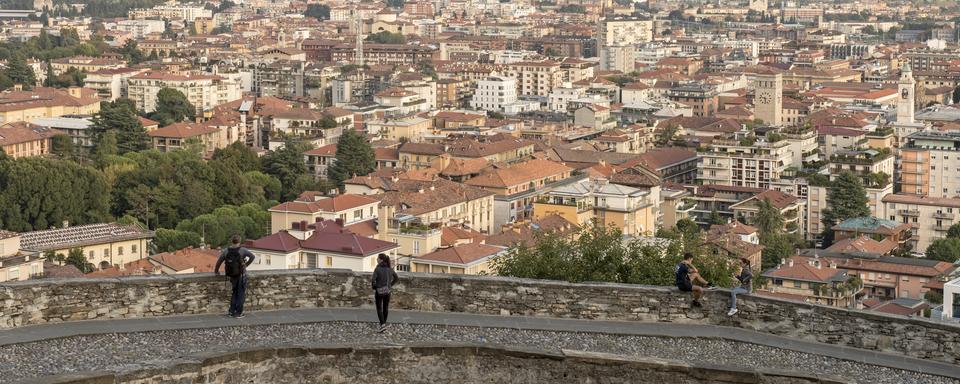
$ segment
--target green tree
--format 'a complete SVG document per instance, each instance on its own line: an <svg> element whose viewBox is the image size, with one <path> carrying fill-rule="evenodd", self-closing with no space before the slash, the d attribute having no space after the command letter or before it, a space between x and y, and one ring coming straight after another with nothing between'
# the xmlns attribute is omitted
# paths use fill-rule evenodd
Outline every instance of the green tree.
<svg viewBox="0 0 960 384"><path fill-rule="evenodd" d="M330 20L330 6L323 4L308 4L307 8L304 14L306 17L310 17L315 18L319 20Z"/></svg>
<svg viewBox="0 0 960 384"><path fill-rule="evenodd" d="M57 87L56 81L57 77L53 70L51 63L47 61L46 66L46 78L44 79L43 86L48 87Z"/></svg>
<svg viewBox="0 0 960 384"><path fill-rule="evenodd" d="M399 33L395 33L387 31L381 31L381 32L370 34L365 40L372 43L387 44L406 44L406 39L403 35Z"/></svg>
<svg viewBox="0 0 960 384"><path fill-rule="evenodd" d="M164 126L188 120L192 121L195 117L196 109L189 101L183 93L178 90L171 88L164 88L157 92L157 102L155 111L149 117Z"/></svg>
<svg viewBox="0 0 960 384"><path fill-rule="evenodd" d="M65 264L74 266L83 273L89 273L94 271L94 265L88 262L87 258L84 256L82 248L71 248L67 256L64 260Z"/></svg>
<svg viewBox="0 0 960 384"><path fill-rule="evenodd" d="M674 140L676 136L678 131L678 127L673 124L669 124L657 132L656 143L658 147L663 147L668 145Z"/></svg>
<svg viewBox="0 0 960 384"><path fill-rule="evenodd" d="M303 192L296 187L297 181L300 177L307 174L307 169L304 159L304 152L310 148L306 143L291 141L287 141L282 148L272 151L262 158L263 170L266 174L270 175L278 179L282 186L281 199L285 201L293 199Z"/></svg>
<svg viewBox="0 0 960 384"><path fill-rule="evenodd" d="M13 83L22 85L26 89L30 89L36 82L36 77L31 67L26 62L24 57L17 53L8 60L4 73Z"/></svg>
<svg viewBox="0 0 960 384"><path fill-rule="evenodd" d="M224 148L216 149L213 154L212 160L225 163L237 169L242 172L261 170L260 159L256 152L241 142L235 142Z"/></svg>
<svg viewBox="0 0 960 384"><path fill-rule="evenodd" d="M215 247L225 246L232 235L238 234L247 239L255 239L268 235L270 230L270 213L263 208L255 204L247 204L241 207L231 206L225 206L218 208L211 213L198 216L194 218L181 221L175 228L179 231L184 231L202 235L205 243Z"/></svg>
<svg viewBox="0 0 960 384"><path fill-rule="evenodd" d="M928 259L944 261L954 263L960 258L960 238L941 238L933 241L928 247L926 251L926 256Z"/></svg>
<svg viewBox="0 0 960 384"><path fill-rule="evenodd" d="M197 247L201 246L201 236L196 233L188 231L181 231L172 229L160 228L155 231L155 237L151 245L155 248L150 251L156 253L171 252L190 247Z"/></svg>
<svg viewBox="0 0 960 384"><path fill-rule="evenodd" d="M758 200L757 205L758 211L754 217L752 225L757 228L761 236L771 236L779 234L783 231L784 219L779 209L776 208L769 199Z"/></svg>
<svg viewBox="0 0 960 384"><path fill-rule="evenodd" d="M116 145L118 154L147 149L151 146L151 141L137 115L136 108L130 99L118 99L111 102L102 102L100 111L93 116L91 128L95 148L99 147L105 133L112 132L116 135Z"/></svg>
<svg viewBox="0 0 960 384"><path fill-rule="evenodd" d="M59 134L51 137L51 147L50 152L55 155L61 158L72 158L75 153L75 147L73 143L73 139L69 136L64 134Z"/></svg>
<svg viewBox="0 0 960 384"><path fill-rule="evenodd" d="M824 236L826 240L832 240L832 227L838 223L850 218L863 217L871 216L866 191L859 177L848 171L843 171L837 177L831 184L828 190L826 201L827 206L823 210L823 223L825 227Z"/></svg>
<svg viewBox="0 0 960 384"><path fill-rule="evenodd" d="M328 176L331 181L335 182L338 188L343 188L343 181L355 176L361 176L366 175L376 169L375 152L364 136L351 129L347 129L340 137L337 145L336 160L328 168Z"/></svg>
<svg viewBox="0 0 960 384"><path fill-rule="evenodd" d="M124 55L127 60L129 66L135 65L140 63L144 61L144 57L143 52L138 49L137 42L133 39L129 39L120 50L120 53Z"/></svg>
<svg viewBox="0 0 960 384"><path fill-rule="evenodd" d="M948 228L947 235L948 238L960 238L960 223L956 224L954 224Z"/></svg>
<svg viewBox="0 0 960 384"><path fill-rule="evenodd" d="M573 282L598 281L638 284L672 285L674 280L673 268L681 259L686 242L693 244L702 243L702 235L699 231L687 234L682 230L665 231L670 237L667 246L645 245L639 242L623 242L621 230L611 227L605 227L588 224L572 236L565 236L552 232L538 232L534 245L516 245L505 255L493 260L493 266L499 275L528 278L560 280ZM729 285L734 270L731 261L722 256L702 254L694 261L704 278L719 285ZM690 252L701 253L701 246Z"/></svg>
<svg viewBox="0 0 960 384"><path fill-rule="evenodd" d="M5 157L0 157L0 228L17 232L45 229L60 225L65 221L74 224L87 224L109 220L109 197L107 193L107 185L102 174L95 169L77 164L73 162L39 157L30 157L13 160Z"/></svg>

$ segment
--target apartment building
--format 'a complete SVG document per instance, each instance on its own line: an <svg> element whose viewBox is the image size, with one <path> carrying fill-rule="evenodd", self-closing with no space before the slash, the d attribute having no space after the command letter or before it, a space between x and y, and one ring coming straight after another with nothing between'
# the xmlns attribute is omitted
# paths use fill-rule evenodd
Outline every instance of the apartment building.
<svg viewBox="0 0 960 384"><path fill-rule="evenodd" d="M770 188L770 183L780 179L786 170L791 167L799 167L792 162L794 157L790 150L791 144L785 139L772 142L762 138L752 142L728 138L714 140L705 150L698 152L699 156L697 177L707 185L723 185L752 187L766 189Z"/></svg>
<svg viewBox="0 0 960 384"><path fill-rule="evenodd" d="M906 143L900 147L901 159L900 180L901 193L935 197L955 197L960 196L960 132L950 131L923 131L910 134L906 139Z"/></svg>
<svg viewBox="0 0 960 384"><path fill-rule="evenodd" d="M556 214L573 223L581 226L593 222L603 226L613 226L622 230L625 235L638 236L652 236L656 229L657 216L656 205L660 203L651 196L651 191L610 183L604 180L585 179L575 183L557 187L536 201L533 208L534 218L538 220L550 215Z"/></svg>
<svg viewBox="0 0 960 384"><path fill-rule="evenodd" d="M60 89L41 87L35 87L28 92L15 87L0 93L0 124L27 121L39 118L59 117L66 115L92 115L100 111L100 101L94 90L77 87L72 87L65 89Z"/></svg>
<svg viewBox="0 0 960 384"><path fill-rule="evenodd" d="M391 87L374 94L374 102L383 106L391 108L387 113L398 115L405 115L429 111L431 108L430 102L425 98L416 92L397 87Z"/></svg>
<svg viewBox="0 0 960 384"><path fill-rule="evenodd" d="M240 99L242 95L238 79L204 74L176 74L167 72L149 71L130 76L127 81L127 95L135 104L139 110L150 113L156 109L157 99L157 93L164 88L171 88L180 91L196 109L196 114L202 116L207 111L218 105Z"/></svg>
<svg viewBox="0 0 960 384"><path fill-rule="evenodd" d="M151 138L154 148L162 152L168 152L187 148L194 144L199 145L204 153L210 154L217 149L223 148L229 145L224 131L219 128L205 122L199 123L185 122L181 122L146 132Z"/></svg>
<svg viewBox="0 0 960 384"><path fill-rule="evenodd" d="M692 83L675 87L670 89L667 96L670 101L677 102L692 106L693 110L693 115L699 117L705 117L714 115L718 109L718 98L719 94L714 85Z"/></svg>
<svg viewBox="0 0 960 384"><path fill-rule="evenodd" d="M507 253L509 248L477 243L469 243L441 249L410 259L410 272L458 274L476 275L481 274L495 274L495 270L492 268L491 261Z"/></svg>
<svg viewBox="0 0 960 384"><path fill-rule="evenodd" d="M927 248L934 240L945 237L950 226L959 222L956 215L960 212L960 198L950 198L913 195L902 193L890 194L883 197L883 202L888 218L893 221L910 225L910 230L912 234L909 244L914 252L925 252Z"/></svg>
<svg viewBox="0 0 960 384"><path fill-rule="evenodd" d="M378 134L382 139L400 141L404 140L415 143L423 141L425 137L431 133L433 128L433 120L415 116L405 117L371 121L367 122L367 131L374 134Z"/></svg>
<svg viewBox="0 0 960 384"><path fill-rule="evenodd" d="M300 227L320 221L333 220L344 226L348 227L354 224L378 218L379 201L366 196L347 194L330 197L324 196L316 192L307 191L300 195L297 199L279 204L269 209L271 216L271 232L275 233L292 228L292 223L306 223Z"/></svg>
<svg viewBox="0 0 960 384"><path fill-rule="evenodd" d="M573 169L565 165L545 159L535 159L501 168L492 168L478 176L469 179L464 183L496 194L494 198L494 228L500 229L504 224L531 219L533 215L533 204L538 197L548 192L571 176Z"/></svg>
<svg viewBox="0 0 960 384"><path fill-rule="evenodd" d="M401 222L414 222L426 227L464 226L479 232L492 233L494 218L494 193L475 187L438 178L427 180L416 180L404 178L389 178L376 190L371 190L370 198L381 201L379 217L388 218L396 218Z"/></svg>
<svg viewBox="0 0 960 384"><path fill-rule="evenodd" d="M119 31L130 33L134 39L142 39L146 36L154 33L159 34L164 32L167 23L163 20L133 19L121 20L113 24L107 26L108 29L113 29Z"/></svg>
<svg viewBox="0 0 960 384"><path fill-rule="evenodd" d="M559 62L548 60L541 61L523 61L509 64L508 63L502 73L506 76L515 79L518 94L524 96L535 96L548 97L555 87L562 85L564 78L564 73Z"/></svg>
<svg viewBox="0 0 960 384"><path fill-rule="evenodd" d="M818 256L831 266L847 271L851 275L859 277L863 284L865 293L867 297L885 300L902 298L923 299L925 294L930 290L929 284L941 277L952 275L958 268L953 263L919 258L893 257L866 253L838 253L821 250L806 249L798 251L800 255L809 257Z"/></svg>
<svg viewBox="0 0 960 384"><path fill-rule="evenodd" d="M27 157L42 156L50 153L52 138L57 135L63 135L63 133L51 128L24 122L17 122L0 125L0 150L7 156L14 159Z"/></svg>
<svg viewBox="0 0 960 384"><path fill-rule="evenodd" d="M84 78L84 88L93 89L100 98L107 101L113 101L119 98L127 98L128 85L127 81L131 77L146 71L148 69L140 68L118 68L116 69L105 69L88 72Z"/></svg>
<svg viewBox="0 0 960 384"><path fill-rule="evenodd" d="M479 110L501 112L508 115L514 115L519 113L537 110L539 109L539 103L519 100L517 93L520 87L519 82L516 78L501 76L490 76L477 82L477 86L470 103L472 108Z"/></svg>

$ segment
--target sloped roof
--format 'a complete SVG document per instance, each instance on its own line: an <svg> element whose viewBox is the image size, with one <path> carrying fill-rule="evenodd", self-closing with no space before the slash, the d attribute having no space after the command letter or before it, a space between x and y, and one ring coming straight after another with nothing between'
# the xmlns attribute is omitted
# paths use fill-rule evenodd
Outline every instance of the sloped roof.
<svg viewBox="0 0 960 384"><path fill-rule="evenodd" d="M493 169L476 177L467 180L465 184L482 187L493 187L502 188L509 187L572 171L573 169L562 164L544 159L534 159L526 162L516 164L509 167Z"/></svg>
<svg viewBox="0 0 960 384"><path fill-rule="evenodd" d="M474 243L469 243L448 248L444 248L425 254L414 259L414 262L419 261L430 261L467 266L488 257L496 255L504 251L506 248L491 245Z"/></svg>
<svg viewBox="0 0 960 384"><path fill-rule="evenodd" d="M280 211L308 213L327 212L340 212L346 210L352 209L377 202L378 201L365 196L350 194L346 194L328 198L324 198L316 201L312 200L300 199L282 203L270 208L270 211Z"/></svg>

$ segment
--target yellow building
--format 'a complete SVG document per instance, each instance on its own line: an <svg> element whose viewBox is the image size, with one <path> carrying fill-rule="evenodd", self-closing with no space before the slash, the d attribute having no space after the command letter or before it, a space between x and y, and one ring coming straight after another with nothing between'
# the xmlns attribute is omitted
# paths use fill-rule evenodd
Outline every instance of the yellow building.
<svg viewBox="0 0 960 384"><path fill-rule="evenodd" d="M69 57L51 60L50 64L55 75L60 75L66 72L71 68L76 68L83 73L112 69L117 69L126 67L126 62L121 60L115 59L94 57L82 56Z"/></svg>
<svg viewBox="0 0 960 384"><path fill-rule="evenodd" d="M552 214L557 214L576 225L583 225L590 221L594 221L599 225L615 227L622 230L625 235L644 236L652 236L656 229L657 216L656 203L651 197L649 191L603 181L587 179L577 183L556 188L538 200L534 205L534 219L538 220Z"/></svg>
<svg viewBox="0 0 960 384"><path fill-rule="evenodd" d="M410 263L412 272L463 274L473 275L482 274L495 274L490 264L492 260L504 254L508 248L476 243L468 243L438 250L413 259Z"/></svg>
<svg viewBox="0 0 960 384"><path fill-rule="evenodd" d="M43 261L38 252L21 250L21 239L19 234L11 232L0 230L0 282L11 281L21 281L36 277L41 276L43 272Z"/></svg>
<svg viewBox="0 0 960 384"><path fill-rule="evenodd" d="M66 257L72 249L80 249L87 258L88 262L101 269L125 264L149 256L148 246L155 233L151 231L142 229L136 226L125 226L114 223L101 223L21 233L21 249L44 253L51 252Z"/></svg>
<svg viewBox="0 0 960 384"><path fill-rule="evenodd" d="M755 293L756 295L779 297L819 304L845 308L852 308L863 289L862 282L855 275L849 275L845 269L838 269L837 265L823 259L795 256L783 261L781 264L762 273L767 282L763 289Z"/></svg>
<svg viewBox="0 0 960 384"><path fill-rule="evenodd" d="M52 138L57 135L65 135L60 131L24 122L16 122L16 123L0 125L0 151L14 159L18 158L36 156L42 156L50 153Z"/></svg>
<svg viewBox="0 0 960 384"><path fill-rule="evenodd" d="M367 128L368 132L379 134L383 139L400 141L402 139L412 142L421 142L425 136L432 132L433 124L432 120L419 117L407 117L409 118L392 119L372 121L367 122Z"/></svg>
<svg viewBox="0 0 960 384"><path fill-rule="evenodd" d="M411 216L413 221L432 227L438 226L463 225L480 232L491 233L493 226L494 194L485 190L438 178L430 181L403 179L397 179L391 182L386 191L369 197L381 201L379 217L384 218Z"/></svg>
<svg viewBox="0 0 960 384"><path fill-rule="evenodd" d="M0 124L24 121L30 121L34 119L58 117L65 115L92 115L100 111L100 100L95 90L76 87L62 89L35 87L30 92L16 89L0 92Z"/></svg>

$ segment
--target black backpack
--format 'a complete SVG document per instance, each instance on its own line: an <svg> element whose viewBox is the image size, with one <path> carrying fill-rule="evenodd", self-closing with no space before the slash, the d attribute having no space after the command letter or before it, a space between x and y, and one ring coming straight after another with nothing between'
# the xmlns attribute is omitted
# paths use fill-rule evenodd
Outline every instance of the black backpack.
<svg viewBox="0 0 960 384"><path fill-rule="evenodd" d="M225 257L225 275L229 277L240 277L243 273L244 267L245 267L243 258L240 253L239 248L229 248Z"/></svg>

